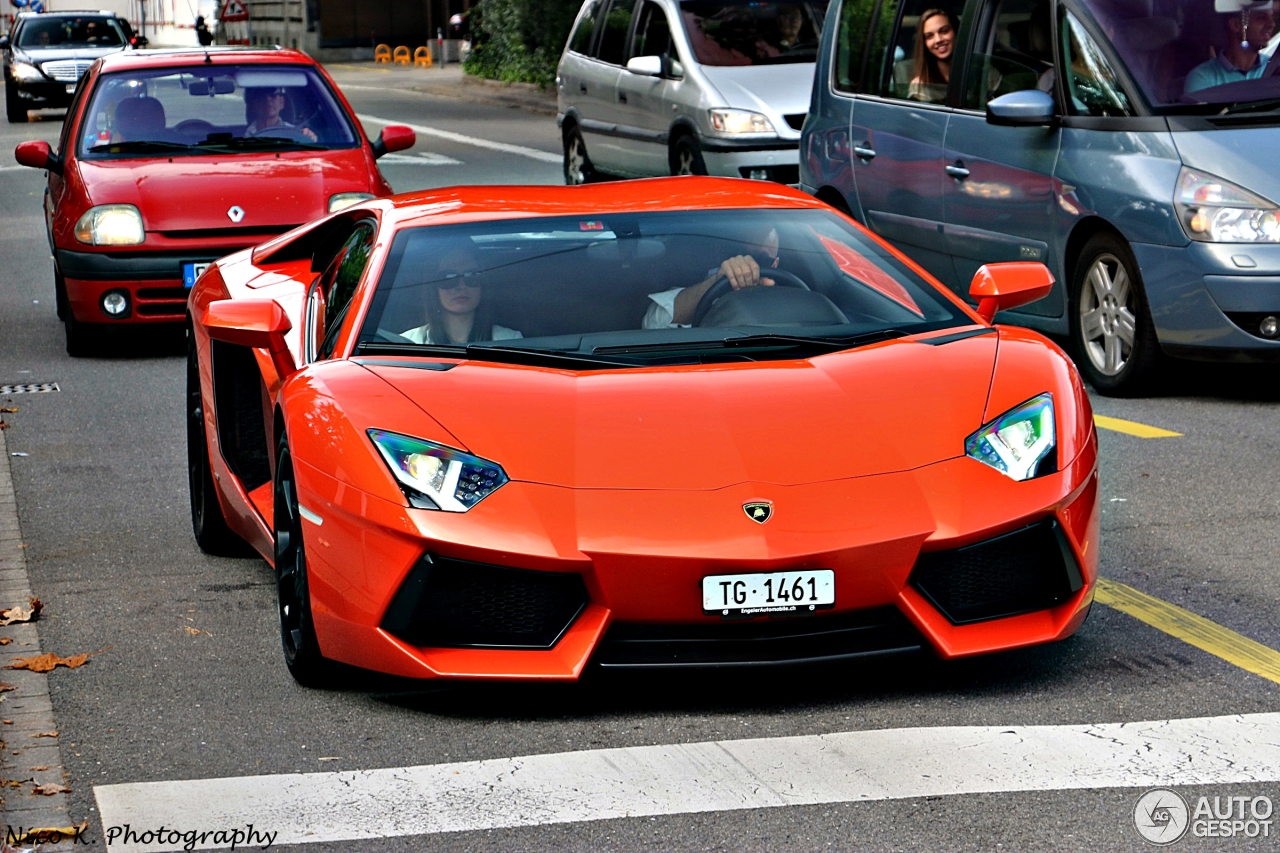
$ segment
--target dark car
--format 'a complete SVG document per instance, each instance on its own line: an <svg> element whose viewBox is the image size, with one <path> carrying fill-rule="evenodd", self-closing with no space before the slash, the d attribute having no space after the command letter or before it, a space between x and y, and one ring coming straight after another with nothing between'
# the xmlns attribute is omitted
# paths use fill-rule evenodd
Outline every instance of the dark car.
<svg viewBox="0 0 1280 853"><path fill-rule="evenodd" d="M5 87L7 119L11 123L27 122L29 109L60 108L69 105L76 86L94 60L105 55L145 45L145 40L135 35L127 21L109 12L78 11L61 13L19 14L10 35L0 37Z"/></svg>

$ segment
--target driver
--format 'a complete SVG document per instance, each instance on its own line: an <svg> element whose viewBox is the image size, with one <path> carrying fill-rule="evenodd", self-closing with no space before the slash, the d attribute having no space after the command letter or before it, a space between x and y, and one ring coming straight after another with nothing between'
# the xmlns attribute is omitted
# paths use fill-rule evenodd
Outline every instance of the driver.
<svg viewBox="0 0 1280 853"><path fill-rule="evenodd" d="M1268 45L1276 29L1271 0L1217 0L1215 7L1224 20L1228 44L1213 57L1191 69L1186 78L1183 92L1188 93L1229 83L1260 78L1264 74L1269 60Z"/></svg>
<svg viewBox="0 0 1280 853"><path fill-rule="evenodd" d="M297 129L303 135L313 142L317 141L317 135L308 127L296 128L282 119L281 114L286 102L287 92L282 88L246 88L244 97L248 113L252 118L244 132L245 137L257 136L268 130L280 128Z"/></svg>
<svg viewBox="0 0 1280 853"><path fill-rule="evenodd" d="M721 278L727 278L734 290L756 286L774 286L774 279L761 275L762 269L777 268L779 263L779 238L777 229L770 227L752 244L748 244L755 252L733 256L723 261L718 268L711 269L703 281L688 287L677 287L662 292L649 294L650 303L642 324L642 329L682 328L690 326L696 308L703 295Z"/></svg>

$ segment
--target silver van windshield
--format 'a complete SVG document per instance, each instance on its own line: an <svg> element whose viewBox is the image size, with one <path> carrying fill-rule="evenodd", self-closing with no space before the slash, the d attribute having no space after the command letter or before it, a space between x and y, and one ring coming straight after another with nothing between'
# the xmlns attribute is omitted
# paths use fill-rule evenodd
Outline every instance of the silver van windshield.
<svg viewBox="0 0 1280 853"><path fill-rule="evenodd" d="M805 2L748 2L744 0L681 0L681 16L692 48L700 65L735 66L815 62L827 0L809 0Z"/></svg>

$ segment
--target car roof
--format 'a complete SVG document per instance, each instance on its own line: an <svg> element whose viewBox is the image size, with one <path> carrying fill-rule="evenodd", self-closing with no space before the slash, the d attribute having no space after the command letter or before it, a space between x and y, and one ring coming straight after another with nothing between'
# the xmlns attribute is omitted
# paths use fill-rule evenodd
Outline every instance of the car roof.
<svg viewBox="0 0 1280 853"><path fill-rule="evenodd" d="M315 61L305 53L292 49L276 47L223 47L202 48L198 47L129 51L115 54L102 58L101 73L125 70L138 70L195 64L201 64L214 66L232 64L294 64L315 66Z"/></svg>
<svg viewBox="0 0 1280 853"><path fill-rule="evenodd" d="M39 18L43 19L65 17L88 17L121 18L117 13L107 10L96 9L94 10L59 10L40 13L28 12L21 12L16 15L15 21L28 18Z"/></svg>

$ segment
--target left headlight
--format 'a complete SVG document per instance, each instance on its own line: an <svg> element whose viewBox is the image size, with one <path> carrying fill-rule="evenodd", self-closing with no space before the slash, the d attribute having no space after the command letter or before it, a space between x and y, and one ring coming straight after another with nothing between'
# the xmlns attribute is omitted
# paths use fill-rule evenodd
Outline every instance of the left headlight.
<svg viewBox="0 0 1280 853"><path fill-rule="evenodd" d="M1280 210L1271 202L1239 186L1212 175L1184 167L1180 171L1175 198L1175 207L1189 237L1195 241L1226 243L1280 243Z"/></svg>
<svg viewBox="0 0 1280 853"><path fill-rule="evenodd" d="M142 244L145 239L145 232L142 218L137 207L130 204L110 204L91 207L78 221L75 228L75 236L80 242L92 245L104 245L117 246Z"/></svg>
<svg viewBox="0 0 1280 853"><path fill-rule="evenodd" d="M23 82L30 82L39 81L45 79L43 73L34 65L26 62L16 61L10 65L10 71L14 78Z"/></svg>
<svg viewBox="0 0 1280 853"><path fill-rule="evenodd" d="M365 192L346 192L344 193L337 193L329 198L328 207L328 212L332 213L354 205L360 202L374 198L373 194Z"/></svg>
<svg viewBox="0 0 1280 853"><path fill-rule="evenodd" d="M368 434L413 506L426 509L436 509L452 512L465 512L510 480L498 464L436 443L376 429L369 429Z"/></svg>
<svg viewBox="0 0 1280 853"><path fill-rule="evenodd" d="M712 126L718 132L729 134L752 134L775 133L775 129L768 117L757 112L735 109L722 109L718 108L710 110L710 118Z"/></svg>
<svg viewBox="0 0 1280 853"><path fill-rule="evenodd" d="M1052 394L1046 393L1037 396L1007 412L969 436L965 442L966 455L998 470L1017 481L1023 481L1056 471L1056 438L1055 417Z"/></svg>

